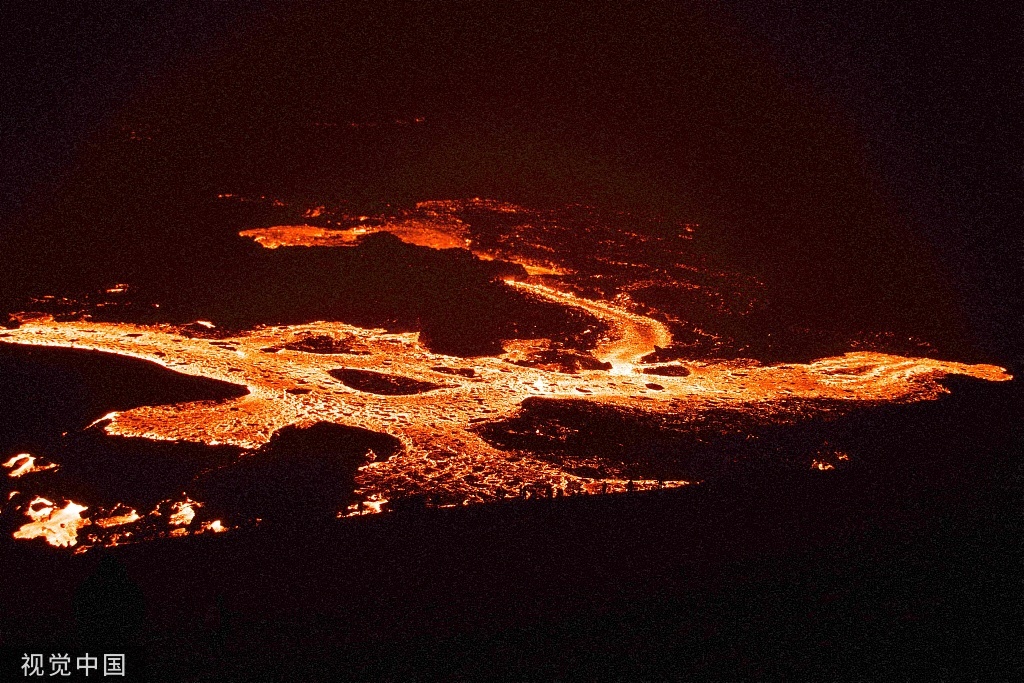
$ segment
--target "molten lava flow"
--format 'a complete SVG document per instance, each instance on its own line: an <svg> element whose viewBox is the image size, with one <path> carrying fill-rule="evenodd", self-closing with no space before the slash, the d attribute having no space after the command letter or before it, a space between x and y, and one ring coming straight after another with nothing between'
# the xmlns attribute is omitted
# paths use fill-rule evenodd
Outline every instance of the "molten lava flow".
<svg viewBox="0 0 1024 683"><path fill-rule="evenodd" d="M304 246L308 247L327 246L353 246L365 235L377 232L388 232L410 244L437 249L466 248L470 247L470 240L459 235L465 231L462 226L454 223L440 227L433 223L414 219L407 219L387 223L383 225L361 225L345 229L326 229L308 225L290 226L279 226L242 231L240 235L251 238L265 248Z"/></svg>
<svg viewBox="0 0 1024 683"><path fill-rule="evenodd" d="M279 226L241 231L240 235L251 238L265 248L272 249L291 246L341 246L354 245L365 232L360 232L341 230L334 230L305 225L297 226Z"/></svg>
<svg viewBox="0 0 1024 683"><path fill-rule="evenodd" d="M221 533L227 530L222 524L221 520L214 520L210 522L204 523L198 533L212 532L213 533Z"/></svg>
<svg viewBox="0 0 1024 683"><path fill-rule="evenodd" d="M809 363L737 368L735 364L707 362L663 363L657 367L688 368L686 376L659 375L656 390L649 387L651 375L635 371L651 348L647 344L658 323L624 311L615 319L606 357L623 361L614 372L591 369L569 374L511 364L503 357L474 358L472 376L437 371L466 364L463 360L426 351L414 333L393 334L336 323L318 323L281 328L262 328L229 340L244 356L197 338L181 338L172 327L42 321L26 324L11 333L10 342L101 350L150 360L181 372L247 385L250 394L224 403L201 402L137 408L108 416L105 432L115 435L233 445L252 450L267 442L275 431L290 424L307 425L324 420L394 435L406 446L402 454L363 466L357 479L366 512L395 492L442 494L445 498L479 502L499 498L499 490L518 491L525 485L614 491L626 489L626 481L582 478L526 454L508 454L483 441L472 428L474 423L511 415L526 397L574 398L652 412L694 411L705 405L763 407L790 398L880 402L930 400L947 391L937 380L951 373L997 381L1011 378L1002 368L858 351ZM267 346L315 335L356 338L370 353L344 356L344 367L406 378L411 386L436 386L426 393L383 393L352 388L333 376L341 363L335 355L285 350L270 354L258 352ZM187 526L195 512L189 500L176 505L171 522ZM609 320L616 315L615 307L602 305L599 312ZM655 487L653 480L633 482L638 489ZM288 392L297 385L308 391Z"/></svg>
<svg viewBox="0 0 1024 683"><path fill-rule="evenodd" d="M5 333L4 342L95 350L147 360L184 374L244 385L250 393L234 400L142 407L111 413L97 421L109 435L233 445L252 452L283 427L329 422L392 435L405 447L388 459L369 459L356 475L356 501L338 516L362 515L381 511L389 500L412 494L428 494L445 506L517 497L638 490L685 485L686 481L627 480L618 476L584 477L528 453L499 450L479 436L478 425L513 416L526 398L572 399L655 414L695 413L715 406L782 418L795 417L792 398L837 403L931 400L948 391L938 380L953 373L998 382L1012 378L1003 368L867 352L853 352L808 363L767 365L714 361L644 361L651 353L670 345L673 337L663 322L634 311L624 296L605 302L553 287L550 277L544 283L507 281L521 293L595 316L607 325L606 337L596 341L592 364L569 372L522 362L549 342L509 339L504 354L468 360L430 352L415 333L391 333L334 322L260 328L211 342L170 325L140 325L81 321L57 322L44 316L24 317L21 326ZM411 243L436 248L467 247L489 256L495 249L477 249L465 227L440 203L423 203L415 217L336 230L307 226L283 226L242 232L269 249L286 246L348 246L370 231L387 231ZM40 497L27 514L34 520L15 533L16 538L46 537L51 544L74 545L84 507L69 502L62 510ZM200 503L187 498L170 505L170 535L187 535ZM533 243L529 254L517 255L514 241L504 241L500 257L525 265L546 245ZM134 510L95 521L101 527L141 523ZM19 474L34 470L31 456L23 455L5 463ZM224 531L220 520L197 525L201 531ZM816 459L811 467L826 471L836 466L826 459ZM491 210L508 213L516 207L496 204Z"/></svg>
<svg viewBox="0 0 1024 683"><path fill-rule="evenodd" d="M95 520L95 524L101 527L106 528L131 524L141 519L136 510L132 509L128 513L101 518Z"/></svg>
<svg viewBox="0 0 1024 683"><path fill-rule="evenodd" d="M189 526L195 517L195 507L201 506L194 501L186 499L184 502L175 502L172 506L172 512L169 518L169 524L176 526Z"/></svg>
<svg viewBox="0 0 1024 683"><path fill-rule="evenodd" d="M409 244L436 249L468 249L481 260L505 259L522 265L529 275L566 275L572 271L537 255L528 256L513 248L484 248L472 237L468 226L453 214L466 205L461 202L420 202L415 211L403 216L390 218L379 217L371 221L367 216L341 218L351 227L326 228L308 225L282 225L241 231L239 235L252 239L265 248L274 249L281 247L349 247L357 245L362 238L369 234L387 232ZM478 200L474 203L500 213L516 213L522 210L510 204L489 203ZM324 207L317 207L318 213L308 212L307 217L316 217L322 214Z"/></svg>
<svg viewBox="0 0 1024 683"><path fill-rule="evenodd" d="M56 469L58 466L54 463L43 465L36 465L37 458L27 453L23 453L14 456L2 465L12 470L7 475L12 478L17 478L26 474Z"/></svg>
<svg viewBox="0 0 1024 683"><path fill-rule="evenodd" d="M610 328L609 340L598 344L594 355L599 361L611 363L613 375L631 375L642 358L658 347L667 347L672 343L672 337L665 325L653 319L631 313L619 307L605 303L586 299L545 286L507 280L506 283L516 288L562 305L580 308L608 324Z"/></svg>
<svg viewBox="0 0 1024 683"><path fill-rule="evenodd" d="M62 547L74 546L77 542L78 531L90 523L88 519L82 519L80 513L86 510L86 507L67 500L65 507L58 509L52 501L38 497L30 503L26 513L33 521L24 525L13 534L15 539L30 539L42 537L51 545Z"/></svg>

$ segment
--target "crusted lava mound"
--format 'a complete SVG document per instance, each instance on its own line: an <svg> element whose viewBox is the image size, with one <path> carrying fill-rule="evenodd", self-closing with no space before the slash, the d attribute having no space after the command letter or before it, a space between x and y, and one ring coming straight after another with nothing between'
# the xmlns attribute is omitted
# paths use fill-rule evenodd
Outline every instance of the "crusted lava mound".
<svg viewBox="0 0 1024 683"><path fill-rule="evenodd" d="M525 359L513 361L516 365L569 374L574 374L586 370L609 370L613 367L611 363L601 361L588 354L582 353L567 349L548 349L535 352Z"/></svg>
<svg viewBox="0 0 1024 683"><path fill-rule="evenodd" d="M345 368L329 370L330 375L345 385L358 391L382 395L409 395L423 393L437 389L444 388L444 385L427 382L401 376L365 370Z"/></svg>
<svg viewBox="0 0 1024 683"><path fill-rule="evenodd" d="M683 377L690 375L690 370L684 366L678 365L673 366L649 367L642 368L642 372L645 374L662 376Z"/></svg>
<svg viewBox="0 0 1024 683"><path fill-rule="evenodd" d="M309 335L285 344L283 348L289 350L321 354L338 354L365 355L370 353L366 347L353 340L350 336L341 338L328 335Z"/></svg>
<svg viewBox="0 0 1024 683"><path fill-rule="evenodd" d="M385 460L402 448L401 442L395 437L359 428L327 423L318 423L306 428L293 426L285 427L275 433L267 444L233 465L210 473L196 483L197 497L209 507L209 515L218 515L230 520L258 519L295 523L333 517L347 506L355 487L354 479L358 468L374 460Z"/></svg>

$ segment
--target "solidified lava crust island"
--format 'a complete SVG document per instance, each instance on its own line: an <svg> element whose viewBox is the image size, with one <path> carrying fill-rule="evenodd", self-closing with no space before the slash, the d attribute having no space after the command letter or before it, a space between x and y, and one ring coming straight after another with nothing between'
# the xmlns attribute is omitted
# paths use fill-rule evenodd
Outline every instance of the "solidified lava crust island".
<svg viewBox="0 0 1024 683"><path fill-rule="evenodd" d="M426 202L398 217L349 217L341 228L291 224L241 232L267 249L351 248L372 232L388 232L407 243L434 249L469 249L478 259L501 260L524 268L525 276L504 278L503 285L533 300L583 312L603 323L605 332L587 349L564 349L546 339L505 339L502 354L464 358L432 352L414 332L395 333L336 322L267 326L216 335L216 341L170 324L143 325L80 319L60 322L40 314L22 316L20 326L2 333L3 343L93 350L150 361L178 373L227 382L248 389L248 394L232 399L140 407L110 413L94 423L108 436L239 448L242 460L287 468L290 461L269 456L279 431L328 423L388 435L398 445L388 453L368 452L354 467L354 490L336 516L377 513L396 500L420 495L443 507L492 501L510 496L593 493L682 486L693 479L635 477L613 466L588 468L522 448L510 448L490 436L494 425L524 413L524 401L567 402L652 416L685 416L727 410L775 422L799 420L855 405L930 400L948 391L938 380L954 373L996 382L1011 379L1003 368L900 356L876 351L853 351L804 363L762 364L753 360L719 360L666 353L684 326L678 316L636 302L651 291L700 292L712 306L749 306L713 290L696 267L682 263L630 263L628 240L644 241L637 235L609 239L610 231L585 233L587 258L567 258L558 239L558 217L488 200ZM13 534L22 539L42 537L55 546L83 546L228 529L220 519L192 524L204 501L188 498L189 491L141 516L130 499L83 518L91 500L54 502L40 495L18 508L29 520ZM61 468L25 452L4 463L13 484ZM515 220L485 234L459 217L469 210ZM691 228L683 225L664 244L651 245L667 255ZM810 466L827 471L849 457L839 452L831 460L815 458ZM163 516L164 529L155 531L150 518ZM196 324L213 331L216 323L201 321Z"/></svg>

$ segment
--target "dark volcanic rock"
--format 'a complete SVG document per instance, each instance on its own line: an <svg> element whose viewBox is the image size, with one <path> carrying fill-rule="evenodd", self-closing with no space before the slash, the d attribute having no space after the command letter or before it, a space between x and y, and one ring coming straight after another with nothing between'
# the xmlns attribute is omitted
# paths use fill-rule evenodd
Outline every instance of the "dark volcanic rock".
<svg viewBox="0 0 1024 683"><path fill-rule="evenodd" d="M582 476L624 476L633 478L672 479L704 478L721 470L724 463L722 453L701 443L697 433L673 428L660 417L633 411L603 406L584 399L566 400L527 398L514 416L480 425L476 430L484 440L502 449L528 451Z"/></svg>
<svg viewBox="0 0 1024 683"><path fill-rule="evenodd" d="M814 460L842 449L849 452L858 413L815 420L782 420L776 415L731 408L709 408L672 414L651 414L643 411L601 405L584 399L569 400L532 397L525 400L513 416L474 427L483 439L503 450L530 452L583 476L619 476L648 479L706 479L737 471L806 471ZM790 408L796 416L811 407L795 402Z"/></svg>
<svg viewBox="0 0 1024 683"><path fill-rule="evenodd" d="M533 353L528 359L515 361L517 365L570 374L574 374L582 370L610 370L612 367L611 363L599 361L591 355L565 349L550 349Z"/></svg>
<svg viewBox="0 0 1024 683"><path fill-rule="evenodd" d="M644 374L675 377L684 377L690 375L690 370L684 366L665 366L663 367L645 367L642 371Z"/></svg>
<svg viewBox="0 0 1024 683"><path fill-rule="evenodd" d="M180 496L183 491L190 491L195 478L205 471L229 465L237 460L242 451L238 447L221 445L215 446L189 442L156 441L148 439L111 436L98 429L91 429L84 432L69 434L56 449L47 450L48 459L58 463L58 469L20 478L17 489L54 500L65 498L110 509L119 502L134 508L144 515L161 501Z"/></svg>
<svg viewBox="0 0 1024 683"><path fill-rule="evenodd" d="M197 497L210 507L210 514L221 511L226 518L253 518L300 523L314 519L333 518L338 511L345 508L354 489L354 477L359 467L372 461L386 459L403 447L395 437L358 428L328 423L318 423L308 428L286 427L275 433L269 442L249 457L244 458L233 466L212 472L197 482Z"/></svg>
<svg viewBox="0 0 1024 683"><path fill-rule="evenodd" d="M217 246L221 251L216 268L207 259L191 259L171 277L155 277L156 270L136 273L131 297L141 303L133 308L123 301L114 306L105 301L80 301L71 293L75 320L86 314L97 320L115 320L145 324L170 323L189 337L220 339L263 325L294 325L321 320L340 321L366 328L383 328L393 332L421 331L420 341L434 352L466 357L501 354L503 338L550 338L584 349L602 325L594 316L521 293L502 283L501 278L523 275L506 264L479 260L466 250L452 249L439 250L407 244L386 233L374 233L353 248L337 249L286 248L267 250L238 237ZM318 353L358 353L363 349L323 339L289 341L294 350ZM37 310L41 306L24 300L19 310ZM217 323L213 328L197 323L201 320ZM53 291L64 294L71 290L55 286Z"/></svg>
<svg viewBox="0 0 1024 683"><path fill-rule="evenodd" d="M349 337L339 338L328 335L310 335L285 344L283 348L289 350L321 354L352 354L365 355L369 353L368 349L356 343Z"/></svg>
<svg viewBox="0 0 1024 683"><path fill-rule="evenodd" d="M444 388L444 385L421 381L406 377L358 369L341 368L330 370L329 374L347 386L360 391L382 395L408 395L422 393L436 389Z"/></svg>
<svg viewBox="0 0 1024 683"><path fill-rule="evenodd" d="M110 411L121 411L143 406L206 400L222 400L244 396L249 392L245 387L220 381L181 374L150 362L114 354L76 349L25 346L0 343L0 449L21 448L29 450L59 438L62 433L80 429Z"/></svg>

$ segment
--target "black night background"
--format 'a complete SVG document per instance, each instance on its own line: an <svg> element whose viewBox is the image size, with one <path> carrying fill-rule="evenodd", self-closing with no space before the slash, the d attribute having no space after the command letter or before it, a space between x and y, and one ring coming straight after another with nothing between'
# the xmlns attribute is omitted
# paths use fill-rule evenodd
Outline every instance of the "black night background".
<svg viewBox="0 0 1024 683"><path fill-rule="evenodd" d="M993 3L955 7L866 2L727 2L715 3L378 2L12 3L2 8L0 157L0 459L7 461L0 519L0 643L6 675L18 678L22 653L121 647L129 652L127 680L690 679L1010 679L1021 674L1021 265L1021 11ZM73 501L93 508L75 543L58 547L22 530ZM248 425L231 427L220 411L282 387ZM68 349L91 322L118 332L87 351ZM451 400L451 415L478 415L437 437ZM377 416L373 398L409 412ZM859 376L847 398L830 381ZM721 380L722 399L693 398ZM196 402L195 417L174 417L175 406ZM391 350L412 333L421 346Z"/></svg>

